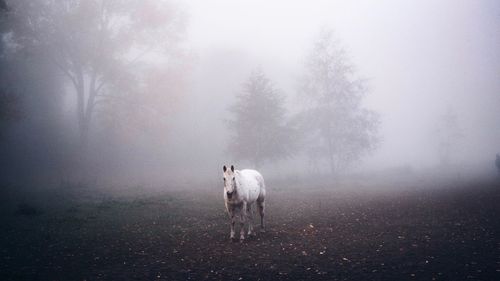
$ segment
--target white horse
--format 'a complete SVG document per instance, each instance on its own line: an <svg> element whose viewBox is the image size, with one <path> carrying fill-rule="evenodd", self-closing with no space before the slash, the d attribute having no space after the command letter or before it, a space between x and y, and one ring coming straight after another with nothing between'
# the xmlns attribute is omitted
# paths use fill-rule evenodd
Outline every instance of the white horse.
<svg viewBox="0 0 500 281"><path fill-rule="evenodd" d="M226 166L223 166L224 194L225 206L231 221L230 239L234 239L235 232L234 227L237 218L239 218L241 228L240 231L240 241L245 240L244 231L244 225L247 218L249 218L248 225L248 235L254 235L252 221L253 220L252 205L255 201L261 218L261 232L265 232L264 223L265 201L265 193L266 195L264 180L261 174L254 170L244 169L246 170L235 170L232 164L229 170Z"/></svg>

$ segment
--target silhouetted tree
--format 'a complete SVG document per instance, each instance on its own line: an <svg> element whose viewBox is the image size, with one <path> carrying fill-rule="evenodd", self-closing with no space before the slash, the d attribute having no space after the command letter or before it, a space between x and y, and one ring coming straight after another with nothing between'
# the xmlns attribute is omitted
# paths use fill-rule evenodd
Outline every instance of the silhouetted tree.
<svg viewBox="0 0 500 281"><path fill-rule="evenodd" d="M146 97L168 95L169 86L154 88L156 92L152 93L150 83L158 83L158 79L151 79L146 75L162 73L166 75L164 81L172 81L166 77L171 70L168 66L177 59L176 55L172 56L183 29L182 16L175 8L164 1L142 0L109 1L105 0L17 0L7 2L9 16L15 19L12 25L12 41L17 49L30 49L43 50L45 56L60 70L70 83L75 95L76 111L81 144L84 149L88 141L89 132L97 107L103 108L111 103L133 105L135 109L149 106L153 107L160 102ZM160 61L154 72L147 68L156 61ZM155 51L155 59L147 56ZM128 108L127 116L134 114Z"/></svg>
<svg viewBox="0 0 500 281"><path fill-rule="evenodd" d="M302 102L302 110L297 117L300 121L304 135L305 146L307 154L315 160L320 159L328 161L332 173L336 173L375 148L377 141L378 116L375 112L362 108L362 99L366 92L364 80L357 77L354 67L349 60L345 51L335 39L331 30L323 30L305 61L305 71L298 92Z"/></svg>
<svg viewBox="0 0 500 281"><path fill-rule="evenodd" d="M261 71L254 71L244 84L242 93L237 96L237 102L229 109L233 114L234 118L228 122L228 127L233 135L229 144L229 151L233 153L236 159L249 160L257 167L268 161L281 159L290 156L292 152L292 137L293 131L286 124L286 111L284 105L284 100L272 83Z"/></svg>
<svg viewBox="0 0 500 281"><path fill-rule="evenodd" d="M45 58L45 52L40 48L30 48L20 45L14 40L13 31L20 28L19 18L14 16L12 6L7 5L0 7L0 139L0 165L2 169L2 176L0 181L28 181L43 178L47 178L68 170L75 155L71 151L73 139L68 133L71 129L70 124L66 123L63 91L65 87L59 70L52 64L48 64ZM15 4L20 3L9 1Z"/></svg>

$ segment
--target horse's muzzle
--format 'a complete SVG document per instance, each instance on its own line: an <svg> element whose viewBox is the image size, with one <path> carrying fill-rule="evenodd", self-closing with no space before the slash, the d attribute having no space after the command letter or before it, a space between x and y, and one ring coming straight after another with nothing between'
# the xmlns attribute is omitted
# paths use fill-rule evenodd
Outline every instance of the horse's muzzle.
<svg viewBox="0 0 500 281"><path fill-rule="evenodd" d="M226 192L228 198L231 199L233 194L233 192Z"/></svg>

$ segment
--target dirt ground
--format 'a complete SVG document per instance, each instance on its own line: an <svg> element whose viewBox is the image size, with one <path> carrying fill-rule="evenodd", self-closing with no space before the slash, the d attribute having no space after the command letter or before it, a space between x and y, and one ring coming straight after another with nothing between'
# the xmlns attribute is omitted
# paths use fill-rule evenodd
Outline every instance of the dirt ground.
<svg viewBox="0 0 500 281"><path fill-rule="evenodd" d="M449 187L438 190L403 188L384 192L350 189L339 189L332 186L302 187L268 186L267 215L267 231L242 243L229 241L229 222L224 209L221 189L182 190L157 192L153 195L126 197L99 195L77 197L70 192L46 192L47 200L21 200L7 191L10 187L3 188L0 240L0 280L500 280L500 186L492 183L460 187Z"/></svg>

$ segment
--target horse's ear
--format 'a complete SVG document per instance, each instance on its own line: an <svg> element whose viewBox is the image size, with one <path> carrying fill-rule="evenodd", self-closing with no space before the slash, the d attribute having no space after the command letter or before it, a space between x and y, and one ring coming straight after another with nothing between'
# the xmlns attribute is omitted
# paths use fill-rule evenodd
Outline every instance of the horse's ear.
<svg viewBox="0 0 500 281"><path fill-rule="evenodd" d="M227 168L224 164L223 168L223 172L226 172L227 170Z"/></svg>
<svg viewBox="0 0 500 281"><path fill-rule="evenodd" d="M234 167L235 166L231 165L231 171L234 172Z"/></svg>

